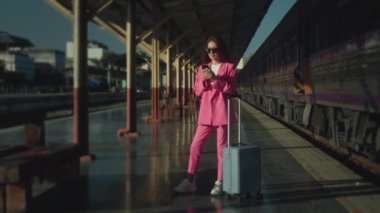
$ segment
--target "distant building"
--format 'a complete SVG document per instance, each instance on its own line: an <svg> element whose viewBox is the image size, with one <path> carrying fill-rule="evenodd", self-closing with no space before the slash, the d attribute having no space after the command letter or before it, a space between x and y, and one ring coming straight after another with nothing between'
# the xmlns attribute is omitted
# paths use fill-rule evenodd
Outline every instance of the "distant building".
<svg viewBox="0 0 380 213"><path fill-rule="evenodd" d="M104 44L100 42L96 41L88 41L87 55L88 61L88 65L91 66L97 66L99 65L95 62L98 61L102 60L105 56L106 55L110 53L107 46ZM71 41L66 43L66 68L72 68L73 66L73 58L74 52L73 41L72 43Z"/></svg>
<svg viewBox="0 0 380 213"><path fill-rule="evenodd" d="M51 65L51 67L57 71L63 72L65 68L65 54L63 51L55 50L46 50L32 49L30 50L25 51L27 52L25 53L29 55L29 57L33 58L35 63L38 64L47 64Z"/></svg>
<svg viewBox="0 0 380 213"><path fill-rule="evenodd" d="M0 31L0 52L7 51L16 51L25 49L34 46L30 41L24 38L23 38L9 34L8 32Z"/></svg>
<svg viewBox="0 0 380 213"><path fill-rule="evenodd" d="M2 60L4 64L4 71L14 72L18 72L24 74L24 79L29 80L34 80L34 74L35 66L33 58L31 58L26 54L22 52L28 49L28 48L34 46L29 40L19 37L10 34L6 32L0 32L0 60Z"/></svg>
<svg viewBox="0 0 380 213"><path fill-rule="evenodd" d="M0 52L0 60L4 61L5 67L5 71L14 72L18 72L23 74L25 80L34 80L34 76L35 66L34 60L27 55L23 53L19 52Z"/></svg>

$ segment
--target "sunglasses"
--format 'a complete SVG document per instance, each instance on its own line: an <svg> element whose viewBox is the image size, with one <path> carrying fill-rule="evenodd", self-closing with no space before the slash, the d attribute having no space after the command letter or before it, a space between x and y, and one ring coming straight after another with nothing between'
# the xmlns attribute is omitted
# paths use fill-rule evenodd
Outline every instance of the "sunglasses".
<svg viewBox="0 0 380 213"><path fill-rule="evenodd" d="M206 48L206 51L208 54L213 53L218 53L219 52L219 48Z"/></svg>

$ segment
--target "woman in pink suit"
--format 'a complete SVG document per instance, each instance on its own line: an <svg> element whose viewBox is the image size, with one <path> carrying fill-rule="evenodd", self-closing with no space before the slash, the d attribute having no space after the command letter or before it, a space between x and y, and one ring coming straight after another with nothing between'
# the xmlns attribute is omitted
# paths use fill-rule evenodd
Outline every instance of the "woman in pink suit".
<svg viewBox="0 0 380 213"><path fill-rule="evenodd" d="M198 126L191 145L188 167L188 173L187 178L182 181L174 190L179 193L192 192L197 191L194 179L198 168L203 148L214 128L217 132L217 156L218 160L217 171L217 179L210 194L214 196L223 194L222 183L222 168L223 150L227 145L227 100L228 96L234 94L236 90L237 73L234 65L228 62L227 52L223 41L217 37L211 35L205 43L205 51L204 64L198 68L194 89L195 94L201 99L198 120ZM232 117L230 122L235 123L236 121L235 113L231 113Z"/></svg>

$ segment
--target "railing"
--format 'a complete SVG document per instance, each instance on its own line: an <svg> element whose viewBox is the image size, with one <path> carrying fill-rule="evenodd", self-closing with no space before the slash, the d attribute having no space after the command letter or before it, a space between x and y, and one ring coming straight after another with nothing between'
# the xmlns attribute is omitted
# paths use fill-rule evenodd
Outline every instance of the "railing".
<svg viewBox="0 0 380 213"><path fill-rule="evenodd" d="M20 125L24 123L28 120L34 120L36 116L39 119L45 117L46 113L50 111L55 111L69 109L73 109L73 98L72 93L56 93L52 94L31 94L26 96L24 95L0 96L0 128L8 127L16 125ZM89 106L96 106L125 101L126 97L124 93L97 93L89 95Z"/></svg>

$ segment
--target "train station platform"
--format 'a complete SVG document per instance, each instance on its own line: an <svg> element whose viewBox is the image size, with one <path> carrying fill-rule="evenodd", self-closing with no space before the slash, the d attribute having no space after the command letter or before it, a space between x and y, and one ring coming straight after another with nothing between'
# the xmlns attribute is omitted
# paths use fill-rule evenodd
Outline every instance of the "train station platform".
<svg viewBox="0 0 380 213"><path fill-rule="evenodd" d="M34 197L33 212L86 212L90 213L111 212L234 212L378 212L380 208L380 188L367 181L284 126L246 103L242 102L242 126L241 133L243 143L260 145L262 152L262 191L264 196L262 200L249 199L245 202L225 197L210 197L209 193L216 176L216 155L215 136L213 135L206 145L202 159L197 180L198 192L192 194L180 195L173 194L172 189L185 177L190 144L196 127L196 114L188 116L181 120L173 120L152 124L145 123L142 118L150 113L150 105L138 105L138 129L141 134L139 138L116 138L116 131L125 124L125 108L102 111L90 114L90 152L96 156L96 160L90 163L82 162L79 184L55 187L51 188L48 192ZM69 117L46 121L46 143L67 143L72 140L72 118ZM16 141L22 137L22 127L1 130L0 135L3 141L8 143ZM233 135L237 136L235 128Z"/></svg>

